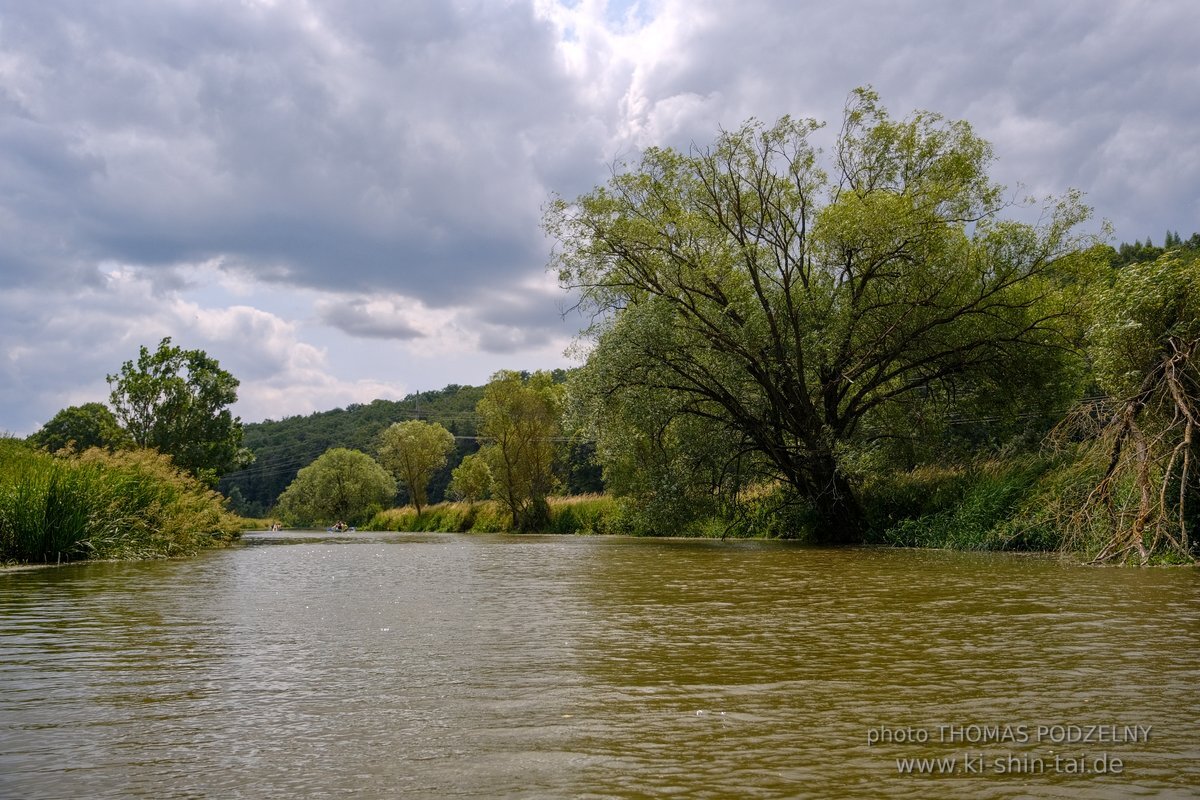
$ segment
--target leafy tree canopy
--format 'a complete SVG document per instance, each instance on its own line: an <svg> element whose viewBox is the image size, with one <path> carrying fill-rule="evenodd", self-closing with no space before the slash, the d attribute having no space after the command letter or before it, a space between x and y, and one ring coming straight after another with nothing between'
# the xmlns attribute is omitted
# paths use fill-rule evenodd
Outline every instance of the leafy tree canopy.
<svg viewBox="0 0 1200 800"><path fill-rule="evenodd" d="M60 411L38 431L29 438L31 443L52 452L70 448L80 452L89 448L96 447L112 450L131 443L131 437L123 430L110 409L102 403L93 402L67 408Z"/></svg>
<svg viewBox="0 0 1200 800"><path fill-rule="evenodd" d="M116 417L138 446L154 448L171 456L175 464L213 486L221 474L249 462L251 454L242 447L242 425L227 408L237 400L238 380L201 350L184 350L171 344L171 337L165 337L153 353L142 345L137 362L127 361L117 374L106 376L111 389L110 401Z"/></svg>
<svg viewBox="0 0 1200 800"><path fill-rule="evenodd" d="M391 475L371 457L364 453L344 448L334 448L324 453L308 466L300 470L296 478L281 495L276 510L277 514L292 524L307 525L342 521L357 525L368 519L376 512L389 505L395 496L396 484Z"/></svg>
<svg viewBox="0 0 1200 800"><path fill-rule="evenodd" d="M446 465L448 458L455 448L455 437L442 425L421 420L412 420L391 425L380 436L378 461L387 469L393 473L407 490L418 515L427 503L427 490L430 480L437 471Z"/></svg>
<svg viewBox="0 0 1200 800"><path fill-rule="evenodd" d="M1200 338L1200 252L1185 254L1167 252L1151 262L1130 264L1116 271L1111 284L1100 290L1091 335L1097 378L1106 392L1115 397L1129 397L1144 389L1147 380L1156 381L1172 362L1195 368L1188 357Z"/></svg>
<svg viewBox="0 0 1200 800"><path fill-rule="evenodd" d="M828 541L856 541L865 522L853 488L852 460L872 448L883 418L973 397L1003 398L1014 408L1039 396L1069 394L1087 275L1101 258L1076 228L1090 216L1076 193L1047 201L1037 225L1006 219L1006 191L988 178L993 151L969 126L926 111L895 121L868 88L851 97L833 153L821 153L809 140L821 124L784 117L770 127L754 120L689 153L652 147L636 165L620 165L608 183L572 201L556 199L546 212L545 227L558 242L554 264L564 287L576 292L595 317L589 333L598 342L584 370L605 372L604 394L613 399L648 389L664 395L676 413L710 420L739 445L729 457L753 456L762 466L761 477L781 480L815 505Z"/></svg>
<svg viewBox="0 0 1200 800"><path fill-rule="evenodd" d="M492 478L490 470L486 461L478 452L465 457L457 468L453 469L449 492L457 498L472 503L485 499L491 490Z"/></svg>
<svg viewBox="0 0 1200 800"><path fill-rule="evenodd" d="M548 518L547 497L556 486L554 467L559 448L557 440L561 432L562 384L556 383L551 372L537 372L527 376L511 371L502 371L494 375L477 407L480 418L480 434L489 442L479 451L493 478L493 493L510 512L514 529L529 530L541 528Z"/></svg>

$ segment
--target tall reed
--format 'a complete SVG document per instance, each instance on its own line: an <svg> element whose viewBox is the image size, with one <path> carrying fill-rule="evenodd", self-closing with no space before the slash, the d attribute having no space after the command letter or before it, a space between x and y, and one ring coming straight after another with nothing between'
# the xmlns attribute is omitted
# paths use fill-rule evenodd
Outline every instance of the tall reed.
<svg viewBox="0 0 1200 800"><path fill-rule="evenodd" d="M241 531L241 520L224 509L221 497L174 467L168 458L152 451L138 450L113 453L93 449L78 455L54 456L33 449L15 439L0 440L0 561L53 562L90 558L152 558L190 554L201 548L231 542Z"/></svg>
<svg viewBox="0 0 1200 800"><path fill-rule="evenodd" d="M418 532L511 532L511 515L497 501L470 502L442 502L426 507L419 516L412 506L390 509L377 513L365 529ZM619 511L616 499L601 494L549 498L549 519L545 529L537 532L571 534L617 533L619 524Z"/></svg>

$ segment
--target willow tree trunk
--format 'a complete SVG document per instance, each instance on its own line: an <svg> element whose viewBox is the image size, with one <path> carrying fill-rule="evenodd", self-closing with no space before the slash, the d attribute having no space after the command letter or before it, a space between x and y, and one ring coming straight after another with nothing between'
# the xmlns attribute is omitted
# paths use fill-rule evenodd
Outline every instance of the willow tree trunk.
<svg viewBox="0 0 1200 800"><path fill-rule="evenodd" d="M862 506L848 479L831 455L817 459L813 466L807 487L797 487L810 498L820 522L816 535L817 542L826 545L849 545L862 543L866 532L866 517Z"/></svg>

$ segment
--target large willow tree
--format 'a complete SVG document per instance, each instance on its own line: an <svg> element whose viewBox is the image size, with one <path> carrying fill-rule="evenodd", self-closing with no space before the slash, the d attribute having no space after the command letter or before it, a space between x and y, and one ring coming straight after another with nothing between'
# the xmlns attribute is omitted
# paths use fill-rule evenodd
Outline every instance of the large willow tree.
<svg viewBox="0 0 1200 800"><path fill-rule="evenodd" d="M969 126L926 111L892 120L869 89L854 92L832 153L824 154L811 141L820 124L786 117L769 127L753 120L703 149L648 149L636 165L620 165L606 184L572 201L556 199L546 212L545 227L558 242L554 260L562 285L578 295L595 320L589 332L596 340L582 378L605 404L620 405L624 397L666 397L673 413L706 420L725 432L722 441L741 443L728 457L760 464L760 477L783 480L811 502L823 520L822 535L828 542L856 542L865 527L847 458L862 453L889 423L917 409L964 396L1014 401L1038 391L1057 393L1065 355L1073 351L1080 273L1089 262L1081 248L1090 243L1074 231L1090 214L1074 193L1048 202L1036 224L1004 218L1012 204L988 173L993 151Z"/></svg>

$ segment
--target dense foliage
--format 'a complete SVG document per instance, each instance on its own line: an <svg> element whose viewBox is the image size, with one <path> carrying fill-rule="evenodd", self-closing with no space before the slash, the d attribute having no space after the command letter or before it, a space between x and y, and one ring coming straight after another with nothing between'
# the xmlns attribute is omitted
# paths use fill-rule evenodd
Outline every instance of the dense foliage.
<svg viewBox="0 0 1200 800"><path fill-rule="evenodd" d="M549 518L547 499L557 486L555 467L560 449L557 443L561 430L562 385L555 383L551 374L542 371L529 376L510 371L500 371L489 383L477 407L481 419L480 433L486 442L480 453L492 476L492 493L509 510L513 529L538 530L544 527Z"/></svg>
<svg viewBox="0 0 1200 800"><path fill-rule="evenodd" d="M221 475L248 462L251 454L242 447L243 430L240 422L228 409L237 399L238 381L202 350L184 350L171 344L167 336L153 354L143 345L136 362L126 361L118 373L107 377L111 388L110 402L116 417L137 446L153 448L172 457L175 464L212 487Z"/></svg>
<svg viewBox="0 0 1200 800"><path fill-rule="evenodd" d="M1096 379L1107 397L1081 408L1064 425L1064 431L1091 444L1084 455L1103 467L1091 493L1062 521L1069 534L1087 541L1102 541L1096 559L1122 559L1133 553L1144 562L1161 549L1186 558L1193 548L1188 524L1200 514L1200 486L1195 465L1200 454L1200 313L1200 252L1171 249L1152 261L1126 264L1112 276L1111 284L1096 291L1096 311L1090 344Z"/></svg>
<svg viewBox="0 0 1200 800"><path fill-rule="evenodd" d="M12 439L0 440L0 560L52 563L80 559L143 558L180 556L236 539L242 522L224 510L221 497L189 475L177 469L165 455L142 449L113 452L97 449L54 456Z"/></svg>
<svg viewBox="0 0 1200 800"><path fill-rule="evenodd" d="M1075 194L1047 201L1037 225L1006 218L1006 193L988 177L992 149L967 126L925 111L894 121L867 89L852 97L834 152L826 158L809 142L819 124L785 118L770 127L754 121L721 135L712 147L685 153L652 147L636 165L623 165L607 184L575 200L552 203L545 226L558 241L555 263L561 280L595 315L594 346L575 386L593 419L608 474L658 468L658 476L633 476L651 496L677 480L682 459L699 492L728 483L780 481L817 511L820 537L831 542L860 541L868 525L856 487L860 462L879 453L877 438L915 430L921 415L1014 414L1032 407L1064 405L1075 387L1086 287L1101 258L1091 239L1075 232L1090 213ZM702 453L690 440L703 435Z"/></svg>
<svg viewBox="0 0 1200 800"><path fill-rule="evenodd" d="M393 424L380 435L378 462L396 476L399 485L407 490L411 501L419 515L423 506L427 504L427 487L434 474L447 465L448 458L455 448L455 438L443 425L419 420L412 420L407 422Z"/></svg>
<svg viewBox="0 0 1200 800"><path fill-rule="evenodd" d="M452 471L452 477L448 490L449 494L455 498L470 503L477 502L484 499L490 494L492 483L492 476L486 460L481 454L475 453L465 457L459 465Z"/></svg>

